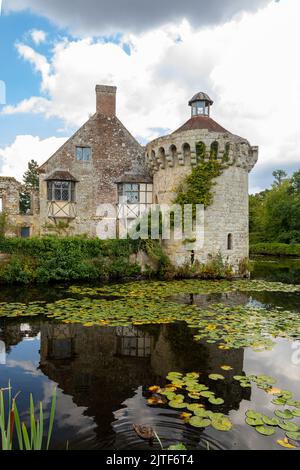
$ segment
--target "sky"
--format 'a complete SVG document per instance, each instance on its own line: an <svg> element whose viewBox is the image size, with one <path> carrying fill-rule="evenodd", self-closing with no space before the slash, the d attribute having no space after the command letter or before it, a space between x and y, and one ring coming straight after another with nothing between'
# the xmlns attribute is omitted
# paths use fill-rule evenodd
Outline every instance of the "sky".
<svg viewBox="0 0 300 470"><path fill-rule="evenodd" d="M118 87L117 114L128 129L142 144L176 129L190 117L189 99L198 91L204 91L213 98L212 118L233 133L246 138L260 149L259 162L250 176L250 190L253 194L272 185L272 172L276 169L285 169L289 174L300 168L300 127L298 113L300 106L300 64L298 57L300 0L185 0L109 0L0 0L1 9L0 24L0 175L13 176L21 180L28 162L32 158L42 163L54 153L95 111L95 84L114 85Z"/></svg>

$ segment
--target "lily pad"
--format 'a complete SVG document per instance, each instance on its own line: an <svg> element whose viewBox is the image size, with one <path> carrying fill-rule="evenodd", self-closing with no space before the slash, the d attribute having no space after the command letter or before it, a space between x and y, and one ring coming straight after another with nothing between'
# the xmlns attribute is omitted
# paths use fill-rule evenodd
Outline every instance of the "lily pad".
<svg viewBox="0 0 300 470"><path fill-rule="evenodd" d="M212 419L212 427L217 430L222 431L230 431L232 428L232 424L230 420L226 417L219 417L221 418Z"/></svg>
<svg viewBox="0 0 300 470"><path fill-rule="evenodd" d="M218 398L210 397L208 400L211 404L216 405L220 405L224 404L224 400L220 398Z"/></svg>
<svg viewBox="0 0 300 470"><path fill-rule="evenodd" d="M210 374L209 376L209 380L210 379L214 381L220 380L224 380L225 379L223 375L219 374Z"/></svg>
<svg viewBox="0 0 300 470"><path fill-rule="evenodd" d="M208 391L202 391L201 393L200 391L200 396L206 398L210 398L214 396L214 392Z"/></svg>
<svg viewBox="0 0 300 470"><path fill-rule="evenodd" d="M288 438L296 441L300 441L300 432L286 432L287 439Z"/></svg>
<svg viewBox="0 0 300 470"><path fill-rule="evenodd" d="M271 426L278 426L280 421L279 420L278 418L271 418L267 416L264 415L262 419L263 419L264 424Z"/></svg>
<svg viewBox="0 0 300 470"><path fill-rule="evenodd" d="M277 410L275 411L275 415L278 417L286 420L293 419L294 417L293 413L289 410L285 409L286 410Z"/></svg>
<svg viewBox="0 0 300 470"><path fill-rule="evenodd" d="M295 432L299 431L299 426L296 424L292 422L287 422L283 421L285 422L279 422L279 427L284 430L290 432Z"/></svg>
<svg viewBox="0 0 300 470"><path fill-rule="evenodd" d="M202 418L197 416L193 416L189 421L189 424L194 427L201 428L205 428L211 425L211 420L206 418Z"/></svg>
<svg viewBox="0 0 300 470"><path fill-rule="evenodd" d="M170 401L168 405L172 408L177 409L182 409L187 408L187 405L189 404L182 402L173 400L171 401Z"/></svg>
<svg viewBox="0 0 300 470"><path fill-rule="evenodd" d="M294 417L300 417L300 409L295 409L291 410L292 413Z"/></svg>
<svg viewBox="0 0 300 470"><path fill-rule="evenodd" d="M191 411L195 412L193 411L198 410L204 407L204 405L197 403L192 403L194 404L189 404L188 403L187 408L190 412Z"/></svg>
<svg viewBox="0 0 300 470"><path fill-rule="evenodd" d="M246 417L245 421L248 425L253 427L260 426L264 426L264 421L260 418L252 418Z"/></svg>
<svg viewBox="0 0 300 470"><path fill-rule="evenodd" d="M255 428L257 432L261 434L266 436L270 436L274 434L275 434L275 428L270 426L258 426Z"/></svg>

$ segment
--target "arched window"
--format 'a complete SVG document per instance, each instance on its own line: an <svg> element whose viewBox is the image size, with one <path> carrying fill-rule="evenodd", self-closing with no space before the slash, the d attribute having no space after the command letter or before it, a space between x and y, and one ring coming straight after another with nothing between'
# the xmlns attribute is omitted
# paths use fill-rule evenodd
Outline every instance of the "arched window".
<svg viewBox="0 0 300 470"><path fill-rule="evenodd" d="M182 148L184 160L185 163L189 162L190 160L191 151L190 146L188 143L185 143Z"/></svg>
<svg viewBox="0 0 300 470"><path fill-rule="evenodd" d="M158 153L158 157L160 162L161 168L163 168L164 169L166 165L166 161L165 150L163 147L160 147Z"/></svg>
<svg viewBox="0 0 300 470"><path fill-rule="evenodd" d="M217 141L214 141L211 145L210 153L210 157L211 159L215 159L215 161L218 157L219 145Z"/></svg>
<svg viewBox="0 0 300 470"><path fill-rule="evenodd" d="M199 142L197 143L196 144L196 149L197 163L204 161L206 153L206 147L204 143L203 142Z"/></svg>
<svg viewBox="0 0 300 470"><path fill-rule="evenodd" d="M170 155L172 158L173 165L176 161L177 157L177 149L175 145L171 145L170 148Z"/></svg>
<svg viewBox="0 0 300 470"><path fill-rule="evenodd" d="M224 162L228 162L230 158L230 143L226 143L225 148L224 157L223 155L223 160Z"/></svg>
<svg viewBox="0 0 300 470"><path fill-rule="evenodd" d="M230 234L228 234L227 241L227 248L228 250L232 250L233 248L233 236L230 232Z"/></svg>

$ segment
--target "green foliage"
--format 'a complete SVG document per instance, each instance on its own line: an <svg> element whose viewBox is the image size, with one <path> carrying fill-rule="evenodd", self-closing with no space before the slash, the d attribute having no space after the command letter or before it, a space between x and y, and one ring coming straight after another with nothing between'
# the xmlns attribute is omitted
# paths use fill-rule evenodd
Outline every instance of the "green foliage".
<svg viewBox="0 0 300 470"><path fill-rule="evenodd" d="M43 407L41 401L38 408L38 416L36 420L35 406L33 396L30 394L29 415L29 428L25 423L20 421L20 417L16 401L17 397L12 398L10 383L8 388L4 390L0 389L0 416L1 446L0 450L10 451L13 450L14 436L16 436L18 444L19 450L23 451L24 450L28 451L32 450L37 451L44 449L48 450L49 448L52 434L56 408L56 389L54 389L53 397L51 403L48 431L45 436L45 421ZM6 391L8 395L7 406L6 406L4 394ZM8 412L6 418L6 408ZM46 442L43 441L47 438Z"/></svg>
<svg viewBox="0 0 300 470"><path fill-rule="evenodd" d="M250 246L250 250L251 254L267 255L282 256L300 256L300 244L290 245L282 243L277 243L260 243L254 244Z"/></svg>
<svg viewBox="0 0 300 470"><path fill-rule="evenodd" d="M295 244L300 243L300 171L295 172L291 178L287 178L286 172L278 170L273 173L275 180L271 189L262 192L255 195L250 196L250 243L255 244L263 242L274 242L290 244Z"/></svg>
<svg viewBox="0 0 300 470"><path fill-rule="evenodd" d="M0 239L2 239L6 236L5 235L8 225L8 216L6 212L4 211L0 213Z"/></svg>
<svg viewBox="0 0 300 470"><path fill-rule="evenodd" d="M31 201L31 192L35 190L39 190L39 175L38 170L39 166L37 162L33 160L28 163L28 170L25 172L23 177L24 189L20 194L20 212L24 214L30 209Z"/></svg>
<svg viewBox="0 0 300 470"><path fill-rule="evenodd" d="M212 191L214 184L214 179L221 175L222 171L224 168L221 163L214 159L212 159L207 162L202 162L192 169L192 171L177 190L177 196L174 202L183 206L186 204L191 204L195 206L197 204L203 204L206 208L213 203L213 195Z"/></svg>
<svg viewBox="0 0 300 470"><path fill-rule="evenodd" d="M86 280L104 280L130 277L140 275L140 267L129 262L130 255L138 250L138 243L130 240L110 240L90 239L83 237L72 237L60 238L52 236L26 239L20 238L0 239L0 251L5 253L12 254L11 260L0 267L0 282L29 284L34 282L41 283L47 283L57 281Z"/></svg>

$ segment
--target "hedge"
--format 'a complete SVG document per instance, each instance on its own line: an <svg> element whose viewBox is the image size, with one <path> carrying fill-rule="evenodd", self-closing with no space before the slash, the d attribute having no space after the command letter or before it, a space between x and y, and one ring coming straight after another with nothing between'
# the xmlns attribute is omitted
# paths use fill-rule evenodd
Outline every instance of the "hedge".
<svg viewBox="0 0 300 470"><path fill-rule="evenodd" d="M296 244L274 243L258 243L250 246L250 254L264 255L285 256L300 256L300 244Z"/></svg>

